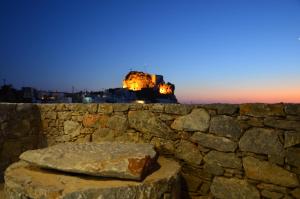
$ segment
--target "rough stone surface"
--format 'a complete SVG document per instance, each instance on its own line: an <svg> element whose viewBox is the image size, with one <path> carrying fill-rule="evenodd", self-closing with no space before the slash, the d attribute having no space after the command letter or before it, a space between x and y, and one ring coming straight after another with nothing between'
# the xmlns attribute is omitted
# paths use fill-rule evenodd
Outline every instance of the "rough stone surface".
<svg viewBox="0 0 300 199"><path fill-rule="evenodd" d="M209 104L207 105L203 105L203 107L210 109L214 109L216 110L218 114L223 115L231 115L237 112L239 107L238 105L232 104Z"/></svg>
<svg viewBox="0 0 300 199"><path fill-rule="evenodd" d="M20 155L20 159L21 159L39 166L68 172L80 173L97 176L112 177L127 179L132 179L139 180L143 178L155 163L156 158L156 153L152 145L148 144L122 143L114 142L105 142L101 143L66 143L53 146L47 148L27 151Z"/></svg>
<svg viewBox="0 0 300 199"><path fill-rule="evenodd" d="M286 130L293 130L300 131L300 123L299 121L287 120L278 119L272 118L267 118L264 120L264 124L271 127Z"/></svg>
<svg viewBox="0 0 300 199"><path fill-rule="evenodd" d="M261 183L256 186L260 189L265 189L271 191L283 193L286 193L287 192L287 188L285 187L283 187L271 184Z"/></svg>
<svg viewBox="0 0 300 199"><path fill-rule="evenodd" d="M199 132L195 132L190 139L195 142L204 147L215 149L219 151L232 152L237 148L237 143L234 142L227 138L215 136L213 135Z"/></svg>
<svg viewBox="0 0 300 199"><path fill-rule="evenodd" d="M158 137L167 138L173 138L175 135L168 125L156 118L154 114L148 111L130 111L128 114L129 123L131 127L135 129L144 133L155 135Z"/></svg>
<svg viewBox="0 0 300 199"><path fill-rule="evenodd" d="M172 128L181 131L179 130L190 131L205 131L208 129L209 125L210 116L206 110L204 109L195 109L188 115L182 116L177 118L173 123L171 126Z"/></svg>
<svg viewBox="0 0 300 199"><path fill-rule="evenodd" d="M265 182L288 187L295 187L299 186L299 183L296 175L276 165L270 163L266 161L262 161L250 156L248 157L243 158L243 164L246 174L246 176L252 179L259 180Z"/></svg>
<svg viewBox="0 0 300 199"><path fill-rule="evenodd" d="M285 148L290 147L295 145L300 144L300 131L298 132L292 131L288 131L284 133L284 146Z"/></svg>
<svg viewBox="0 0 300 199"><path fill-rule="evenodd" d="M185 115L191 112L192 108L191 106L178 104L166 104L165 107L165 112L171 114Z"/></svg>
<svg viewBox="0 0 300 199"><path fill-rule="evenodd" d="M202 160L202 156L196 145L188 141L184 140L182 140L177 148L175 152L175 155L176 157L185 161L192 164L200 164Z"/></svg>
<svg viewBox="0 0 300 199"><path fill-rule="evenodd" d="M287 104L285 107L285 111L287 114L296 115L300 115L300 106L297 104Z"/></svg>
<svg viewBox="0 0 300 199"><path fill-rule="evenodd" d="M298 188L294 189L292 192L291 190L291 195L297 199L300 199L300 188Z"/></svg>
<svg viewBox="0 0 300 199"><path fill-rule="evenodd" d="M272 192L267 190L263 190L261 193L262 196L266 198L275 199L279 199L283 197L283 194L282 193Z"/></svg>
<svg viewBox="0 0 300 199"><path fill-rule="evenodd" d="M162 158L161 157L158 161L160 168L155 172L148 176L141 182L110 179L105 179L97 177L91 177L76 175L70 175L53 171L40 169L23 162L18 162L12 165L6 170L5 177L5 189L10 199L37 198L45 198L50 199L54 198L69 199L73 198L100 199L127 199L138 198L159 199L168 197L170 198L179 199L178 175L180 170L179 164L174 161Z"/></svg>
<svg viewBox="0 0 300 199"><path fill-rule="evenodd" d="M236 156L235 153L227 153L211 150L205 157L204 155L204 160L206 163L220 165L218 166L224 167L240 169L242 168L242 164L241 159Z"/></svg>
<svg viewBox="0 0 300 199"><path fill-rule="evenodd" d="M64 134L68 135L72 137L78 136L80 133L80 129L81 127L79 123L78 122L70 121L65 121L64 124Z"/></svg>
<svg viewBox="0 0 300 199"><path fill-rule="evenodd" d="M241 104L240 107L240 114L242 115L246 115L258 117L273 116L283 116L285 115L283 105L281 104Z"/></svg>
<svg viewBox="0 0 300 199"><path fill-rule="evenodd" d="M288 148L286 151L286 160L288 164L298 167L300 167L300 148L292 147L293 148Z"/></svg>
<svg viewBox="0 0 300 199"><path fill-rule="evenodd" d="M278 136L278 132L274 130L270 129L258 128L252 128L244 133L244 134L241 138L239 143L239 147L241 151L245 151L264 154L277 154L282 153L283 149L283 146L280 141Z"/></svg>
<svg viewBox="0 0 300 199"><path fill-rule="evenodd" d="M234 118L229 116L221 115L222 116L217 116L212 118L210 124L210 128L209 130L210 132L220 136L223 136L231 138L236 141L239 139L242 133L242 131L239 124Z"/></svg>
<svg viewBox="0 0 300 199"><path fill-rule="evenodd" d="M240 198L247 199L259 199L260 197L258 190L253 186L250 184L245 180L238 179L232 178L230 179L222 177L215 177L212 183L211 187L211 191L213 195L217 198L224 199L242 199Z"/></svg>

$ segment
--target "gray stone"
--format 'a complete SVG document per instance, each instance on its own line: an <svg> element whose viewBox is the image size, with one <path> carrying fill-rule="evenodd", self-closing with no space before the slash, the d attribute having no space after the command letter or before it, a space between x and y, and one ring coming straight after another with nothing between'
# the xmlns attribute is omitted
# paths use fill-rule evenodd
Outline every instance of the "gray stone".
<svg viewBox="0 0 300 199"><path fill-rule="evenodd" d="M216 164L222 167L233 168L237 169L241 169L242 168L242 164L241 159L236 156L235 153L226 153L213 150L212 149L205 157L204 155L204 160L206 163L215 164Z"/></svg>
<svg viewBox="0 0 300 199"><path fill-rule="evenodd" d="M283 104L241 104L240 107L240 114L243 115L247 115L257 117L276 116L283 116L285 115L283 107Z"/></svg>
<svg viewBox="0 0 300 199"><path fill-rule="evenodd" d="M190 140L196 142L200 145L204 147L205 147L218 150L218 151L233 152L234 152L237 147L237 143L234 142L229 139L224 137L220 137L209 134L199 132L195 132L190 139L192 139Z"/></svg>
<svg viewBox="0 0 300 199"><path fill-rule="evenodd" d="M300 105L298 104L287 104L285 107L285 111L287 114L294 115L300 115Z"/></svg>
<svg viewBox="0 0 300 199"><path fill-rule="evenodd" d="M206 110L204 109L194 109L190 114L176 118L174 122L172 123L171 127L174 129L181 131L181 130L186 131L205 131L208 129L209 125L210 116Z"/></svg>
<svg viewBox="0 0 300 199"><path fill-rule="evenodd" d="M247 199L259 199L260 197L258 190L253 186L246 181L247 180L242 180L234 178L215 177L213 180L211 187L211 191L214 197L222 199L242 199L240 198Z"/></svg>
<svg viewBox="0 0 300 199"><path fill-rule="evenodd" d="M180 168L179 164L174 161L163 158L159 158L158 161L160 168L148 176L141 182L94 177L90 177L78 175L69 175L64 173L47 170L43 170L23 162L19 162L15 163L8 168L5 173L5 191L7 192L8 198L13 199L36 198L52 199L56 198L65 199L125 199L141 198L161 199L167 196L173 199L179 199L179 189L180 191L178 176L179 176Z"/></svg>
<svg viewBox="0 0 300 199"><path fill-rule="evenodd" d="M78 136L79 135L81 130L81 126L78 122L70 121L65 121L64 124L64 134L68 135L72 137Z"/></svg>
<svg viewBox="0 0 300 199"><path fill-rule="evenodd" d="M175 104L166 104L165 107L165 113L174 114L182 115L186 115L186 114L190 113L193 107L191 105Z"/></svg>
<svg viewBox="0 0 300 199"><path fill-rule="evenodd" d="M224 136L232 139L236 141L239 139L242 133L242 131L238 122L234 118L229 116L221 115L222 116L217 116L212 118L210 124L210 128L209 130L210 132L220 136Z"/></svg>
<svg viewBox="0 0 300 199"><path fill-rule="evenodd" d="M248 157L243 158L243 164L245 171L247 177L253 179L282 186L289 187L295 187L299 186L299 181L298 183L297 175L286 170L276 165L270 163L266 161L262 161L252 157L248 156Z"/></svg>
<svg viewBox="0 0 300 199"><path fill-rule="evenodd" d="M261 193L262 196L266 198L275 199L279 199L283 197L283 194L282 193L272 192L267 190L263 190Z"/></svg>
<svg viewBox="0 0 300 199"><path fill-rule="evenodd" d="M300 168L300 148L292 147L293 148L288 148L286 151L286 160L287 164L289 164Z"/></svg>
<svg viewBox="0 0 300 199"><path fill-rule="evenodd" d="M284 146L285 148L290 147L295 145L300 144L300 132L290 131L286 131L284 134Z"/></svg>
<svg viewBox="0 0 300 199"><path fill-rule="evenodd" d="M300 131L300 122L298 121L291 120L287 120L272 118L267 118L264 120L264 124L267 126L280 129L287 130L293 130Z"/></svg>
<svg viewBox="0 0 300 199"><path fill-rule="evenodd" d="M278 132L274 130L270 129L258 128L253 128L251 129L246 131L242 137L241 138L239 143L239 147L241 151L245 151L264 154L277 154L282 153L283 149L283 145L281 143L279 139Z"/></svg>
<svg viewBox="0 0 300 199"><path fill-rule="evenodd" d="M200 105L202 106L209 109L215 109L219 115L232 115L238 111L239 105L231 104L210 104L206 105Z"/></svg>
<svg viewBox="0 0 300 199"><path fill-rule="evenodd" d="M146 111L129 111L128 116L129 123L130 127L135 129L143 133L149 134L153 136L157 136L158 137L171 139L175 137L176 135L168 125L158 119L152 112Z"/></svg>
<svg viewBox="0 0 300 199"><path fill-rule="evenodd" d="M47 148L27 151L21 154L19 158L39 166L68 172L80 173L97 176L112 177L139 180L143 178L155 163L156 157L157 155L152 145L148 144L122 143L114 142L105 142L101 143L67 143L55 145Z"/></svg>
<svg viewBox="0 0 300 199"><path fill-rule="evenodd" d="M175 152L175 155L176 157L185 161L188 163L195 164L199 165L200 164L202 160L202 156L196 145L190 142L185 140L181 140L181 141Z"/></svg>
<svg viewBox="0 0 300 199"><path fill-rule="evenodd" d="M108 123L107 124L110 129L121 131L125 131L128 127L128 121L126 117L122 115L115 115L113 116L108 119Z"/></svg>

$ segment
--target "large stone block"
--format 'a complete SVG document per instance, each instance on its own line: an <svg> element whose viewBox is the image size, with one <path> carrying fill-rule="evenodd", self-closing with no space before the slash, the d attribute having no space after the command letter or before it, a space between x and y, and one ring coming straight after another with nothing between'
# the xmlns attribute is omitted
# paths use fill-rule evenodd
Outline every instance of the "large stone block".
<svg viewBox="0 0 300 199"><path fill-rule="evenodd" d="M181 131L205 131L208 129L209 125L210 116L206 110L204 109L194 109L190 114L176 118L174 122L172 123L171 128Z"/></svg>
<svg viewBox="0 0 300 199"><path fill-rule="evenodd" d="M283 150L283 146L280 141L279 139L278 132L274 130L270 129L258 128L253 128L251 129L246 131L242 137L241 138L239 143L239 147L241 151L245 151L263 154L273 155L274 154L281 154Z"/></svg>
<svg viewBox="0 0 300 199"><path fill-rule="evenodd" d="M257 117L276 116L284 116L285 114L283 104L241 104L240 107L240 114L243 115L247 115Z"/></svg>
<svg viewBox="0 0 300 199"><path fill-rule="evenodd" d="M276 165L266 161L262 161L257 159L253 157L248 156L248 157L243 158L243 164L245 171L247 177L253 179L286 187L295 187L299 186L299 182L296 174L290 172Z"/></svg>
<svg viewBox="0 0 300 199"><path fill-rule="evenodd" d="M222 199L242 199L240 198L247 199L259 199L260 197L258 190L252 185L250 184L245 180L244 180L233 178L215 177L212 183L211 187L211 191L214 197Z"/></svg>
<svg viewBox="0 0 300 199"><path fill-rule="evenodd" d="M47 148L27 151L20 155L20 159L30 162L41 167L76 173L81 173L95 176L114 177L119 178L140 180L151 170L156 161L157 155L152 145L148 144L122 143L112 142L105 142L101 143L67 143L55 145Z"/></svg>
<svg viewBox="0 0 300 199"><path fill-rule="evenodd" d="M213 150L212 149L205 157L204 155L204 160L206 163L213 164L217 164L218 166L230 168L240 169L242 168L242 164L241 159L236 156L235 153L226 153Z"/></svg>
<svg viewBox="0 0 300 199"><path fill-rule="evenodd" d="M68 199L121 199L145 198L154 199L159 199L166 198L179 199L179 194L180 190L179 183L179 175L180 167L177 162L163 158L159 158L158 161L160 168L156 171L152 173L140 182L97 177L89 177L81 175L69 175L65 173L57 172L49 170L40 169L21 161L13 164L6 170L5 177L5 190L9 198L13 199L36 198L55 199L53 198Z"/></svg>
<svg viewBox="0 0 300 199"><path fill-rule="evenodd" d="M237 147L237 143L230 140L230 139L223 137L215 136L211 134L208 134L199 132L195 132L190 139L192 139L190 140L196 142L200 145L204 147L205 147L218 150L218 151L233 152L234 152Z"/></svg>
<svg viewBox="0 0 300 199"><path fill-rule="evenodd" d="M122 115L115 115L113 116L108 119L108 123L107 124L110 129L121 131L125 131L128 127L128 120L126 116Z"/></svg>
<svg viewBox="0 0 300 199"><path fill-rule="evenodd" d="M195 164L199 165L200 164L202 160L202 156L197 146L194 144L190 142L185 140L181 140L181 141L175 152L175 155L176 157L185 161L188 163Z"/></svg>
<svg viewBox="0 0 300 199"><path fill-rule="evenodd" d="M242 128L241 130L240 125L233 117L221 115L222 116L217 116L212 118L210 124L210 128L209 130L210 132L220 136L224 136L232 139L236 141L239 139L242 133Z"/></svg>
<svg viewBox="0 0 300 199"><path fill-rule="evenodd" d="M70 137L75 137L79 135L81 130L81 126L78 122L70 121L65 121L64 124L64 134L67 135L72 136Z"/></svg>
<svg viewBox="0 0 300 199"><path fill-rule="evenodd" d="M300 115L300 104L286 104L285 107L285 111L287 114L294 115Z"/></svg>
<svg viewBox="0 0 300 199"><path fill-rule="evenodd" d="M204 107L210 109L215 109L217 112L217 114L222 115L232 115L238 112L239 105L231 104L208 104L206 105L201 105L201 107Z"/></svg>
<svg viewBox="0 0 300 199"><path fill-rule="evenodd" d="M265 118L264 120L264 124L267 126L280 129L287 130L293 130L300 131L300 122L298 121L291 120L287 120L272 118Z"/></svg>
<svg viewBox="0 0 300 199"><path fill-rule="evenodd" d="M129 111L128 116L129 123L130 127L135 129L143 133L144 133L158 137L164 138L173 139L176 135L168 125L158 119L152 112L147 111L143 111L137 110L139 111Z"/></svg>

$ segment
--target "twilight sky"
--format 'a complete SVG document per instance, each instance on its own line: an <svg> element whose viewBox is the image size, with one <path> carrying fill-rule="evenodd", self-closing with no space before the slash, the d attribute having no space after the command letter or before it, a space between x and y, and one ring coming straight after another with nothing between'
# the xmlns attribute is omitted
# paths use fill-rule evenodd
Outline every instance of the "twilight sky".
<svg viewBox="0 0 300 199"><path fill-rule="evenodd" d="M122 80L130 69L163 75L165 80L174 83L176 87L175 93L180 102L189 103L201 103L224 102L230 103L253 102L300 102L300 0L200 0L196 1L154 0L100 0L96 1L58 0L0 0L0 78L17 87L32 86L38 89L68 91L74 86L77 91L82 89L97 90L122 86Z"/></svg>

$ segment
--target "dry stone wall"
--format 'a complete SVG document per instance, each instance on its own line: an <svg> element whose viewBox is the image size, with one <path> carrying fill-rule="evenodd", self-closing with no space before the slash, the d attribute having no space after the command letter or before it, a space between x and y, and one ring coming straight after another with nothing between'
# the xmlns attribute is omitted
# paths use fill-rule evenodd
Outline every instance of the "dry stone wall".
<svg viewBox="0 0 300 199"><path fill-rule="evenodd" d="M0 138L1 169L16 159L17 155L22 151L30 148L47 146L63 142L90 142L113 141L144 143L154 144L161 155L175 159L182 165L182 188L183 198L262 198L300 198L300 187L299 183L300 169L300 104L243 104L239 105L221 104L197 105L163 104L38 104L34 105L22 104L0 104L1 140ZM19 150L14 150L14 146L22 146ZM27 139L33 139L29 147ZM21 111L23 106L29 109Z"/></svg>

